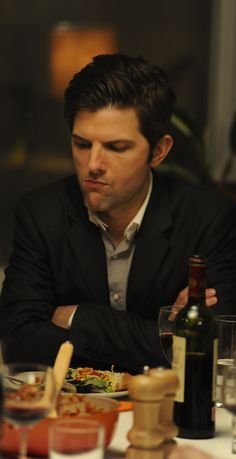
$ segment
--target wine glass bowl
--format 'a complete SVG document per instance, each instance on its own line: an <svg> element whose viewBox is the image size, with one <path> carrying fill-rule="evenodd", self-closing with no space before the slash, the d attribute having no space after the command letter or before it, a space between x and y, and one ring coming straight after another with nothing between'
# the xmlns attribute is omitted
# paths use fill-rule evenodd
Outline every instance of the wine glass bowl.
<svg viewBox="0 0 236 459"><path fill-rule="evenodd" d="M173 331L176 313L182 306L169 305L167 306L161 306L159 313L158 325L160 341L162 350L165 357L167 361L171 364L172 362L172 351L173 335Z"/></svg>
<svg viewBox="0 0 236 459"><path fill-rule="evenodd" d="M20 438L20 451L19 458L26 458L28 432L31 427L40 420L47 416L54 404L54 382L52 369L44 365L31 363L14 363L5 366L2 368L4 396L3 413L3 418L11 424L18 430Z"/></svg>

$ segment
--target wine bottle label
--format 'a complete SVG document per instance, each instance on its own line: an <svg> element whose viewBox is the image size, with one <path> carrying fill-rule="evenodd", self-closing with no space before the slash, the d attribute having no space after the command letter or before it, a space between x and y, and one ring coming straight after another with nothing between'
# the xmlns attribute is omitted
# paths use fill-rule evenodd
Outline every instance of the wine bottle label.
<svg viewBox="0 0 236 459"><path fill-rule="evenodd" d="M176 392L175 401L180 402L184 402L185 384L185 372L186 350L186 338L174 335L173 336L173 360L172 367L173 369L177 374L179 381L179 386Z"/></svg>
<svg viewBox="0 0 236 459"><path fill-rule="evenodd" d="M213 342L213 357L212 382L212 401L215 401L216 399L216 383L217 373L216 369L217 369L218 349L218 340L216 337Z"/></svg>

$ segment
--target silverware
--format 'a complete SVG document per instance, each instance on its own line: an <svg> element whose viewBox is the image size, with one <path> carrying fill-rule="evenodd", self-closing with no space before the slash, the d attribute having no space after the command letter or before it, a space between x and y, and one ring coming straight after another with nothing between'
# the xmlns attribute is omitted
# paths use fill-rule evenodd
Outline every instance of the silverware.
<svg viewBox="0 0 236 459"><path fill-rule="evenodd" d="M3 374L3 378L9 380L11 382L19 385L20 384L25 384L25 381L19 379L12 376L7 375Z"/></svg>
<svg viewBox="0 0 236 459"><path fill-rule="evenodd" d="M65 381L63 385L61 390L64 392L74 393L77 392L76 389L75 385L72 384L66 381ZM4 375L3 373L3 378L4 378L13 384L19 385L26 384L26 382L25 381L14 377L9 375ZM42 384L40 383L39 384L35 384L39 386Z"/></svg>

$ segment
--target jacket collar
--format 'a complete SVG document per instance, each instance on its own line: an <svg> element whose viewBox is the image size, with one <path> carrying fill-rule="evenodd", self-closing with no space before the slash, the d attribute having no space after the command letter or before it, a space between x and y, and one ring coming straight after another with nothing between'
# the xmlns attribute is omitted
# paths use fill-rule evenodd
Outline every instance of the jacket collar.
<svg viewBox="0 0 236 459"><path fill-rule="evenodd" d="M148 298L153 298L151 291L155 288L155 300L157 303L159 290L161 292L163 285L161 281L162 276L161 273L163 263L171 246L171 236L172 220L170 212L170 207L168 189L166 179L158 174L154 173L153 190L149 204L141 227L136 239L136 245L131 267L129 278L127 296L127 309L142 312L149 309L148 302Z"/></svg>

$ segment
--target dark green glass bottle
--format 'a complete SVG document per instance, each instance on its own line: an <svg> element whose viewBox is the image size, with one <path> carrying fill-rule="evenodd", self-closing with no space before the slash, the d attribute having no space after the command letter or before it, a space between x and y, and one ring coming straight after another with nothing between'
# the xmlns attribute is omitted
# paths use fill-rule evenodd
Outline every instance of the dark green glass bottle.
<svg viewBox="0 0 236 459"><path fill-rule="evenodd" d="M178 436L185 438L199 439L202 438L210 438L214 436L215 428L215 392L217 349L218 345L216 324L213 310L205 305L205 294L206 282L205 275L206 259L200 255L193 255L189 261L189 295L188 304L177 314L175 323L173 341L173 367L176 371L179 377L180 385L176 396L174 414L174 418L179 430Z"/></svg>

